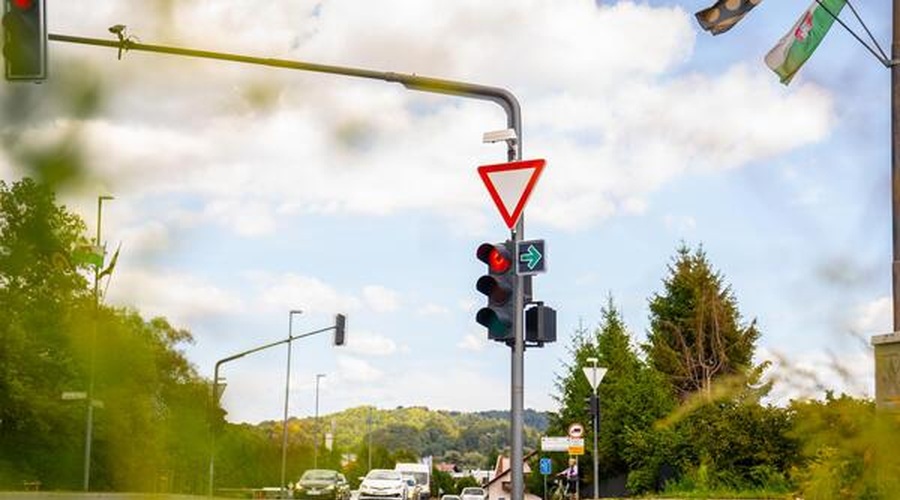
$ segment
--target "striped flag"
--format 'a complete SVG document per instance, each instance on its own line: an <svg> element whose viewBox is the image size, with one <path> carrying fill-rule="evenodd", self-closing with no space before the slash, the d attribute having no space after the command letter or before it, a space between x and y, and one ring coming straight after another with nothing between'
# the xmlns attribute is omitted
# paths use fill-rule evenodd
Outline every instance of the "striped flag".
<svg viewBox="0 0 900 500"><path fill-rule="evenodd" d="M726 32L745 16L744 15L763 0L718 0L715 4L708 8L694 14L703 29L715 35Z"/></svg>
<svg viewBox="0 0 900 500"><path fill-rule="evenodd" d="M787 85L800 68L812 54L828 32L834 21L834 16L838 16L847 0L821 0L821 4L815 0L791 29L765 57L766 64L779 75L782 84Z"/></svg>

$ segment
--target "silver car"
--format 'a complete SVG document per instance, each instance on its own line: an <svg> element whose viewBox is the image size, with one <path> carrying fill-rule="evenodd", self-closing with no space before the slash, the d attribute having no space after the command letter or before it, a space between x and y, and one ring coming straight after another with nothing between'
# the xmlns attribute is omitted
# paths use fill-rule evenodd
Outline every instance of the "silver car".
<svg viewBox="0 0 900 500"><path fill-rule="evenodd" d="M487 493L485 489L478 487L465 487L460 494L460 500L487 500Z"/></svg>
<svg viewBox="0 0 900 500"><path fill-rule="evenodd" d="M359 490L359 500L407 500L408 496L408 487L406 482L399 471L384 469L373 469L366 475L361 484Z"/></svg>

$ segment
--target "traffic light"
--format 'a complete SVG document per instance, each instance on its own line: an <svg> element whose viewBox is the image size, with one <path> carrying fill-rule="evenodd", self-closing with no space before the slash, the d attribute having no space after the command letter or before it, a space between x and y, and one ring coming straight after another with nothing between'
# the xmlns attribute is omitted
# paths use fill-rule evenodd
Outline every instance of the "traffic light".
<svg viewBox="0 0 900 500"><path fill-rule="evenodd" d="M589 396L584 398L585 406L585 411L590 415L595 418L599 413L599 399L594 393Z"/></svg>
<svg viewBox="0 0 900 500"><path fill-rule="evenodd" d="M3 46L2 50L5 63L5 76L7 80L42 80L46 78L46 33L45 0L2 0L4 4L4 12L2 21L3 33Z"/></svg>
<svg viewBox="0 0 900 500"><path fill-rule="evenodd" d="M335 320L334 343L335 346L343 346L345 343L345 338L346 316L343 314L337 314Z"/></svg>
<svg viewBox="0 0 900 500"><path fill-rule="evenodd" d="M492 340L503 341L514 339L513 320L515 313L515 301L513 295L513 285L515 277L512 259L514 252L514 244L511 240L497 244L485 243L479 246L476 252L477 258L488 266L488 274L481 276L476 283L476 289L488 298L487 306L480 309L476 315L476 322L488 328L488 338Z"/></svg>

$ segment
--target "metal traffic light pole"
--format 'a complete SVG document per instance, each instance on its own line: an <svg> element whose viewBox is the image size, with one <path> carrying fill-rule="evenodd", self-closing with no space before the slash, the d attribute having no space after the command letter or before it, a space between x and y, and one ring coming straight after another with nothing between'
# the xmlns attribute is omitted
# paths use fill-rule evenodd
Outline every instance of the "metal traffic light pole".
<svg viewBox="0 0 900 500"><path fill-rule="evenodd" d="M265 58L175 47L139 43L123 35L124 26L118 25L110 30L119 36L117 41L55 34L49 34L49 40L54 41L99 46L118 49L120 58L123 51L141 51L236 62L288 69L340 75L399 83L408 89L491 101L501 106L507 115L507 128L515 130L516 140L508 142L507 161L521 160L522 127L520 106L514 95L506 89L465 82L425 77L412 74L376 71L358 68L328 65L281 59ZM513 319L514 339L511 345L511 474L512 500L524 499L523 446L524 411L523 404L524 356L524 278L517 275L514 280L515 313ZM510 237L515 242L522 241L524 234L524 215L521 215Z"/></svg>

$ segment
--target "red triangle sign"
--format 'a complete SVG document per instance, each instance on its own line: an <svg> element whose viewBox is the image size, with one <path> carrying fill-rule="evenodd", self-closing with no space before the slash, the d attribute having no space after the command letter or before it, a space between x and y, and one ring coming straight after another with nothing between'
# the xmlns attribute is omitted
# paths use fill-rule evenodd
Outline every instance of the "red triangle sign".
<svg viewBox="0 0 900 500"><path fill-rule="evenodd" d="M508 228L513 229L521 215L533 189L546 163L544 159L531 160L480 166L477 170Z"/></svg>

